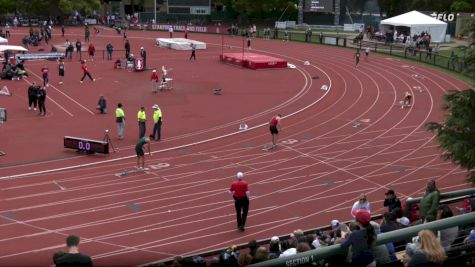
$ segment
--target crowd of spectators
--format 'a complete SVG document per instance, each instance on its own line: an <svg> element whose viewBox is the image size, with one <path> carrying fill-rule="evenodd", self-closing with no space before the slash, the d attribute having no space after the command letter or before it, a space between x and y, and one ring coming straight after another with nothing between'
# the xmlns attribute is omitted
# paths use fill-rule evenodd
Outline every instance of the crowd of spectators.
<svg viewBox="0 0 475 267"><path fill-rule="evenodd" d="M300 229L293 231L286 240L276 236L272 237L267 245L259 245L256 240L250 240L245 249L240 250L234 245L230 246L218 256L206 259L199 256L184 258L177 256L171 265L175 267L188 266L221 266L240 267L277 258L283 258L310 250L333 245L340 245L346 253L330 257L315 264L309 263L298 266L405 266L409 267L422 266L442 266L451 248L457 240L475 248L475 230L471 231L467 236L460 239L461 229L457 226L438 231L422 230L412 239L375 246L378 235L419 224L450 217L454 215L450 206L444 204L439 205L440 192L437 188L434 180L429 180L424 194L419 205L419 214L410 218L403 216L402 204L393 190L388 190L385 195L384 205L387 209L379 223L371 219L370 205L366 195L362 194L352 207L351 214L355 220L348 223L342 223L338 220L332 220L328 231L316 231L312 233L305 233ZM475 205L463 209L468 212L475 211ZM157 266L166 266L162 263Z"/></svg>

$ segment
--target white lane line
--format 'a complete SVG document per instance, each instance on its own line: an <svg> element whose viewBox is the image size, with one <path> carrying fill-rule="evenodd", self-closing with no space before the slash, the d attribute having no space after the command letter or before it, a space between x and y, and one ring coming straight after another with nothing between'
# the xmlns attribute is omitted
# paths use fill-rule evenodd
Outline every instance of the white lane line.
<svg viewBox="0 0 475 267"><path fill-rule="evenodd" d="M65 190L65 188L63 186L59 185L57 181L55 180L53 180L53 183L61 190Z"/></svg>

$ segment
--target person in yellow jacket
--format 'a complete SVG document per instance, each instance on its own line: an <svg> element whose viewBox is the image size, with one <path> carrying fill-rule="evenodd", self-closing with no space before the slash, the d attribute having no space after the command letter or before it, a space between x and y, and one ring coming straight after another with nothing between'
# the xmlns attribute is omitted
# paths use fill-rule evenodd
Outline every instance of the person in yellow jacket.
<svg viewBox="0 0 475 267"><path fill-rule="evenodd" d="M161 132L162 118L162 114L161 110L157 104L156 104L151 107L154 109L153 118L154 125L153 132L150 136L150 138L156 140L156 141L160 141L161 137Z"/></svg>
<svg viewBox="0 0 475 267"><path fill-rule="evenodd" d="M146 130L146 117L145 108L142 106L139 111L137 115L139 130L139 139L143 138L145 136Z"/></svg>
<svg viewBox="0 0 475 267"><path fill-rule="evenodd" d="M122 108L122 104L120 103L118 103L115 113L116 117L116 122L118 125L118 136L119 140L122 140L124 138L125 128L125 114Z"/></svg>

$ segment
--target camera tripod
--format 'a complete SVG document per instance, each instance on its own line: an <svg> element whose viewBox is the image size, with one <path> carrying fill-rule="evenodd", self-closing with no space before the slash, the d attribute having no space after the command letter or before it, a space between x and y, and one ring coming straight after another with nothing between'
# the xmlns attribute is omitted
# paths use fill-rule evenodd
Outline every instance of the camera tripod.
<svg viewBox="0 0 475 267"><path fill-rule="evenodd" d="M115 148L109 135L109 130L105 130L105 133L103 141L108 143L111 147L113 151L113 152L117 152Z"/></svg>

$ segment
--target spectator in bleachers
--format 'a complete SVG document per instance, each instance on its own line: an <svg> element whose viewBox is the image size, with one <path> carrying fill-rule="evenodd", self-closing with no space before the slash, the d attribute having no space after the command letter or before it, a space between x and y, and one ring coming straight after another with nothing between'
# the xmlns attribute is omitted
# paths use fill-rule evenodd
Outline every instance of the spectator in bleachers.
<svg viewBox="0 0 475 267"><path fill-rule="evenodd" d="M280 258L286 257L287 256L294 255L297 253L296 250L297 243L292 240L293 239L289 239L281 243L282 248L282 252L279 257Z"/></svg>
<svg viewBox="0 0 475 267"><path fill-rule="evenodd" d="M240 267L244 267L250 265L253 259L254 258L250 255L246 253L242 253L239 255L238 262L238 263Z"/></svg>
<svg viewBox="0 0 475 267"><path fill-rule="evenodd" d="M323 246L327 246L327 241L328 237L323 231L319 230L317 230L315 234L315 239L318 239L318 244L319 242L320 247ZM318 245L312 244L316 249Z"/></svg>
<svg viewBox="0 0 475 267"><path fill-rule="evenodd" d="M475 229L471 230L468 236L464 239L464 243L467 245L475 245Z"/></svg>
<svg viewBox="0 0 475 267"><path fill-rule="evenodd" d="M220 256L220 261L219 261L222 266L238 267L239 265L238 263L239 253L237 250L237 246L233 245L229 247L228 247L224 253Z"/></svg>
<svg viewBox="0 0 475 267"><path fill-rule="evenodd" d="M464 199L463 203L463 207L457 207L458 210L462 213L467 213L475 211L475 198L466 198L468 199Z"/></svg>
<svg viewBox="0 0 475 267"><path fill-rule="evenodd" d="M396 222L398 223L399 227L399 228L403 228L407 227L410 223L410 220L406 217L404 216L402 208L397 207L392 210L392 212L396 218Z"/></svg>
<svg viewBox="0 0 475 267"><path fill-rule="evenodd" d="M172 266L175 267L180 267L182 266L184 262L182 257L180 256L176 256L173 261Z"/></svg>
<svg viewBox="0 0 475 267"><path fill-rule="evenodd" d="M370 209L370 204L365 194L363 192L360 196L359 200L354 203L352 207L351 214L355 219L356 213L357 211L361 210L365 210L369 213L371 212Z"/></svg>
<svg viewBox="0 0 475 267"><path fill-rule="evenodd" d="M448 228L438 231L438 237L442 246L443 246L446 252L449 251L451 246L457 237L458 235L459 229L458 225L453 227ZM441 205L438 209L438 215L437 219L442 219L449 218L453 216L453 213L449 206L445 205Z"/></svg>
<svg viewBox="0 0 475 267"><path fill-rule="evenodd" d="M298 243L296 250L297 253L301 253L307 251L309 251L311 249L309 245L305 242L302 242Z"/></svg>
<svg viewBox="0 0 475 267"><path fill-rule="evenodd" d="M432 231L428 230L421 230L418 234L418 239L416 243L416 249L415 254L411 256L409 261L407 265L408 267L423 266L441 266L445 260L446 256L444 249Z"/></svg>
<svg viewBox="0 0 475 267"><path fill-rule="evenodd" d="M336 230L331 232L328 240L327 245L341 244L344 240L342 236L348 235L350 232L350 231L349 227L345 224L340 224Z"/></svg>
<svg viewBox="0 0 475 267"><path fill-rule="evenodd" d="M407 243L405 249L405 253L403 256L403 263L405 267L408 267L409 263L417 250L416 244L414 243Z"/></svg>
<svg viewBox="0 0 475 267"><path fill-rule="evenodd" d="M373 250L374 258L377 266L390 263L392 260L390 250L391 248L394 257L395 259L394 252L394 245L390 242L388 247L387 244L376 246L375 246ZM373 221L370 221L370 223L373 227L377 236L379 234L381 233L380 226L379 224Z"/></svg>
<svg viewBox="0 0 475 267"><path fill-rule="evenodd" d="M249 254L253 257L254 257L258 247L257 241L255 240L251 240L248 242Z"/></svg>
<svg viewBox="0 0 475 267"><path fill-rule="evenodd" d="M409 226L410 222L408 218L406 217L400 217L402 218L398 218L397 220L398 224L399 222L400 228L405 228Z"/></svg>
<svg viewBox="0 0 475 267"><path fill-rule="evenodd" d="M420 202L420 216L423 221L427 216L432 216L432 218L436 218L438 205L439 205L440 193L436 186L435 180L431 179L427 182L427 184L426 191Z"/></svg>
<svg viewBox="0 0 475 267"><path fill-rule="evenodd" d="M371 218L370 214L368 210L359 210L355 215L355 219L357 223L356 229L351 232L347 238L345 234L341 235L345 240L341 244L342 248L347 249L351 246L351 266L358 266L364 267L373 262L374 260L373 249L375 244L376 238L376 234L374 228L370 223Z"/></svg>
<svg viewBox="0 0 475 267"><path fill-rule="evenodd" d="M255 256L254 255L252 262L251 260L251 264L254 264L260 262L267 261L269 258L269 253L266 247L262 246L260 246L257 250Z"/></svg>
<svg viewBox="0 0 475 267"><path fill-rule="evenodd" d="M381 225L381 232L384 233L392 231L397 230L400 228L397 222L396 221L396 217L394 213L390 212L386 212L383 216L383 221Z"/></svg>
<svg viewBox="0 0 475 267"><path fill-rule="evenodd" d="M213 257L210 261L209 267L221 267L220 262L218 257Z"/></svg>
<svg viewBox="0 0 475 267"><path fill-rule="evenodd" d="M337 220L332 220L331 223L331 228L333 232L335 230L338 229L340 222Z"/></svg>
<svg viewBox="0 0 475 267"><path fill-rule="evenodd" d="M190 265L187 266L203 267L206 267L207 265L205 260L200 256L194 256L190 259L192 259L192 261Z"/></svg>
<svg viewBox="0 0 475 267"><path fill-rule="evenodd" d="M270 241L269 246L269 257L271 257L275 256L275 258L278 258L280 256L281 252L280 240L279 237L275 236L273 236Z"/></svg>
<svg viewBox="0 0 475 267"><path fill-rule="evenodd" d="M304 237L304 233L303 230L299 229L297 229L293 231L294 232L290 234L290 236L294 241L298 243L301 238Z"/></svg>
<svg viewBox="0 0 475 267"><path fill-rule="evenodd" d="M388 190L385 194L384 207L388 207L388 211L390 212L397 207L402 209L400 200L396 197L395 192L392 190Z"/></svg>

